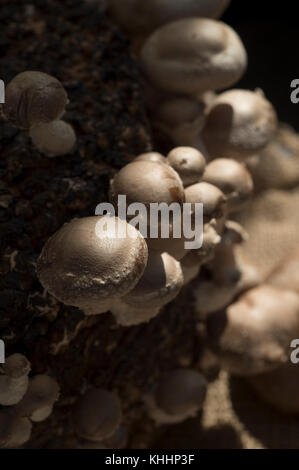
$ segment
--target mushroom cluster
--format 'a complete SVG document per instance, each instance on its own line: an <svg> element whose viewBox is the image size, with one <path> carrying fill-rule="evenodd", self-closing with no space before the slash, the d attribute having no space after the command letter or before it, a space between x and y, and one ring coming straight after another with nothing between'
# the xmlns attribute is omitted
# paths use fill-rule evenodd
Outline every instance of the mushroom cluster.
<svg viewBox="0 0 299 470"><path fill-rule="evenodd" d="M72 152L75 146L76 140L76 136L72 126L61 119L65 111L68 100L67 94L61 83L56 78L45 73L34 71L25 71L14 77L8 84L6 88L6 97L5 102L2 106L2 111L5 118L9 120L17 127L28 131L33 144L39 151L49 157L53 157L66 154Z"/></svg>
<svg viewBox="0 0 299 470"><path fill-rule="evenodd" d="M298 274L299 256L298 246L286 259L284 263L272 272L263 284L248 291L227 308L212 315L208 318L207 326L209 341L222 366L231 373L247 377L249 382L252 386L263 399L283 412L299 413L298 391L296 387L298 383L298 366L291 363L292 341L299 336L299 278Z"/></svg>
<svg viewBox="0 0 299 470"><path fill-rule="evenodd" d="M247 55L241 39L233 29L218 19L229 5L230 1L182 0L153 0L145 2L141 0L128 0L124 1L110 0L110 12L113 17L132 39L134 51L143 73L145 96L155 136L158 143L166 147L177 146L191 146L201 151L208 160L219 158L230 158L247 160L260 151L273 139L277 126L277 119L275 111L260 89L254 91L235 89L216 94L218 90L222 90L235 84L243 75L247 66Z"/></svg>
<svg viewBox="0 0 299 470"><path fill-rule="evenodd" d="M54 379L47 375L36 375L31 378L29 375L31 368L31 364L24 355L16 353L9 356L3 366L0 372L0 405L2 405L0 412L0 448L14 448L22 446L30 439L33 423L46 420L52 413L53 407L59 396L59 385Z"/></svg>
<svg viewBox="0 0 299 470"><path fill-rule="evenodd" d="M220 285L230 286L232 296L249 282L245 274L239 283L239 267L235 266L233 245L242 242L244 236L242 228L228 219L228 215L250 198L253 187L250 175L242 163L228 160L228 172L221 171L222 160L216 160L207 165L202 153L191 147L176 147L166 156L152 152L142 154L115 174L110 185L110 198L117 215L106 215L76 219L66 224L47 241L37 262L37 273L40 281L46 290L64 304L78 307L87 315L95 315L111 311L119 325L130 326L146 322L158 315L162 308L176 297L183 286L198 276L202 266L213 273L211 282L216 292ZM202 247L195 249L187 248L183 214L186 204L191 227L195 225L195 204L203 204L203 221L201 233L197 236L202 239ZM141 204L144 209L147 234L143 233L139 225L134 226L133 212L127 211L124 217L119 212L118 199L125 196L127 206ZM152 204L170 206L175 203L178 213L169 213L168 220L157 219L155 224L150 216ZM217 259L213 264L214 255L223 266L223 272L219 271ZM181 226L180 234L176 233L178 222ZM98 231L99 225L106 230ZM124 235L119 237L119 231Z"/></svg>
<svg viewBox="0 0 299 470"><path fill-rule="evenodd" d="M87 315L97 315L110 311L119 325L127 327L150 321L179 294L184 285L193 281L198 317L206 322L209 346L223 367L234 374L250 376L251 384L265 396L271 392L263 386L273 380L275 371L281 377L291 374L287 362L290 341L299 333L299 306L298 287L294 279L285 285L277 273L263 286L256 270L238 259L235 248L247 238L246 231L232 218L249 203L254 190L249 164L272 140L277 129L276 112L260 90L222 90L235 84L246 70L247 56L241 39L229 26L217 20L230 1L180 0L110 0L110 12L133 39L133 48L141 66L146 101L155 137L167 143L159 152L142 153L116 173L110 183L109 197L116 214L74 219L67 223L46 242L37 263L37 275L44 289L64 304L79 308ZM79 448L123 447L126 434L121 424L122 414L119 398L114 393L101 388L90 388L80 397L73 410L73 424ZM157 425L178 423L197 414L203 406L207 385L205 378L193 369L176 369L166 374L153 387L144 399L148 414ZM7 91L11 108L4 110L6 116L21 127L29 129L32 140L41 151L49 155L58 155L54 136L61 135L58 148L67 153L73 139L64 122L59 120L66 104L59 106L55 98L51 97L50 118L35 110L44 109L34 87L28 85L25 95ZM43 420L49 415L60 390L54 383L46 385L45 376L37 376L28 382L25 390L26 377L22 377L21 397L16 404L18 427L28 433L28 424ZM186 248L186 237L175 233L175 212L168 223L168 236L163 238L161 223L154 227L148 223L151 204L176 204L182 216L184 203L188 203L190 220L195 224L195 204L203 204L202 246L194 250ZM142 204L145 210L147 237L134 224L134 210L123 215L118 212L118 198L125 195L127 207ZM284 398L293 395L295 388L292 381L290 388L284 390ZM0 417L0 432L5 425L6 417ZM278 392L267 400L279 402Z"/></svg>

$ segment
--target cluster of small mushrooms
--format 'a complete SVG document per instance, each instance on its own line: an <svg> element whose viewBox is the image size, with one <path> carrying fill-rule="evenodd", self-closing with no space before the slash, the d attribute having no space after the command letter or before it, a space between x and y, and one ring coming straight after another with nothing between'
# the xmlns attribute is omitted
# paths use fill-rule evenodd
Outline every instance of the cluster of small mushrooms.
<svg viewBox="0 0 299 470"><path fill-rule="evenodd" d="M53 407L59 396L59 386L55 379L45 374L28 377L32 366L24 355L16 353L9 356L0 371L0 404L3 408L0 412L0 448L12 448L19 447L26 443L30 438L33 423L41 422L47 419L52 413Z"/></svg>
<svg viewBox="0 0 299 470"><path fill-rule="evenodd" d="M5 118L9 120L15 126L21 129L28 131L33 144L41 153L49 157L64 155L73 151L76 141L76 136L72 126L61 119L65 111L68 100L67 94L61 83L54 77L38 71L25 71L14 77L7 85L5 95L5 102L2 106L2 112Z"/></svg>
<svg viewBox="0 0 299 470"><path fill-rule="evenodd" d="M150 152L140 155L114 175L110 185L110 200L117 212L117 196L126 195L127 204L142 203L148 209L151 203L179 204L190 203L192 219L194 203L203 203L203 244L199 250L186 249L184 237L176 238L169 221L170 238L146 238L130 223L131 218L114 217L115 226L126 234L121 239L108 230L99 237L96 224L109 216L93 216L69 221L47 241L37 262L37 275L45 290L65 304L77 307L87 315L96 315L111 311L118 325L127 327L149 321L160 313L162 308L178 295L184 284L193 281L198 320L206 323L210 345L223 367L235 374L249 376L254 387L269 401L288 411L299 411L294 372L288 362L289 344L299 334L299 282L294 259L298 260L298 253L280 271L275 273L263 284L254 268L243 264L236 256L235 247L248 236L233 216L245 207L252 196L254 188L249 169L253 160L275 135L277 124L276 112L260 90L251 91L237 89L216 93L234 84L244 73L247 63L246 51L238 35L228 26L217 19L229 4L230 0L109 0L110 13L132 39L132 50L140 65L146 101L154 132L166 136L171 145L167 153ZM4 115L18 127L28 129L35 145L45 154L51 156L66 153L73 147L75 137L70 127L60 119L68 99L64 90L56 79L40 72L25 72L16 77L7 87ZM0 412L0 443L9 447L24 443L30 434L31 421L40 421L49 415L59 392L57 383L45 375L28 379L30 364L18 354L9 358L0 377L0 404L11 408L12 413ZM89 387L73 408L73 422L79 448L125 447L127 438L126 430L121 423L122 415L120 402L115 392ZM202 408L207 387L205 378L196 370L178 369L164 375L143 400L148 413L157 425L176 423L195 415ZM11 362L18 361L19 370L14 372ZM272 384L276 377L282 379L274 390ZM38 408L33 402L38 395ZM44 390L50 395L46 401Z"/></svg>

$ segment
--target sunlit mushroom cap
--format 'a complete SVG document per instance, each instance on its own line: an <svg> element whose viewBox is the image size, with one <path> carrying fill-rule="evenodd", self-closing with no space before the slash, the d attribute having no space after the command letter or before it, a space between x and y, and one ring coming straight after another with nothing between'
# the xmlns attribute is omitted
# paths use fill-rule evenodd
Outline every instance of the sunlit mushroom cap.
<svg viewBox="0 0 299 470"><path fill-rule="evenodd" d="M168 162L171 166L180 176L184 185L185 186L194 184L198 182L201 178L204 172L206 163L204 156L197 150L191 147L177 147L170 152L167 157Z"/></svg>
<svg viewBox="0 0 299 470"><path fill-rule="evenodd" d="M190 186L185 190L186 200L187 203L191 203L191 205L198 203L203 204L203 208L204 224L214 219L222 219L226 215L227 207L227 201L225 196L223 192L217 187L211 184L205 182L201 182Z"/></svg>
<svg viewBox="0 0 299 470"><path fill-rule="evenodd" d="M227 158L244 159L253 155L267 145L274 136L277 128L277 118L276 113L273 107L260 90L252 91L247 90L234 89L225 92L219 95L212 103L208 112L205 126L202 134L204 142L207 147L209 153L212 158Z"/></svg>
<svg viewBox="0 0 299 470"><path fill-rule="evenodd" d="M221 158L214 160L207 165L202 180L213 185L222 190L226 197L229 211L239 210L243 205L249 201L253 193L254 188L251 175L243 164L230 159Z"/></svg>
<svg viewBox="0 0 299 470"><path fill-rule="evenodd" d="M88 313L100 313L109 309L109 304L113 298L122 296L134 288L144 271L147 260L147 245L141 234L132 226L125 221L107 216L76 219L65 225L48 240L38 260L37 271L40 281L47 290L59 300L68 305L76 306ZM100 228L97 223L103 223L102 227L103 233L99 233Z"/></svg>
<svg viewBox="0 0 299 470"><path fill-rule="evenodd" d="M147 205L151 203L159 203L164 202L168 204L175 202L182 204L185 198L183 185L177 173L169 165L163 165L159 162L147 161L135 161L122 168L115 176L111 183L111 195L112 201L116 204L118 195L126 195L127 199L127 204L138 202Z"/></svg>
<svg viewBox="0 0 299 470"><path fill-rule="evenodd" d="M230 86L240 79L246 68L247 58L244 47L237 34L228 26L221 22L204 18L188 18L165 25L154 32L146 41L141 51L140 58L142 69L147 79L155 86L169 93L189 95L196 97L208 90L218 90Z"/></svg>

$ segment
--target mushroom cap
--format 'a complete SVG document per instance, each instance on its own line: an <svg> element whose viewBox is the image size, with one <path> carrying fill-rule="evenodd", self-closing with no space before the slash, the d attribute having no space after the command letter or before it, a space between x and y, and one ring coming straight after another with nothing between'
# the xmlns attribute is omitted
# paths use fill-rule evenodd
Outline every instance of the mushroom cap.
<svg viewBox="0 0 299 470"><path fill-rule="evenodd" d="M89 218L75 219L65 225L48 240L42 251L37 264L37 273L41 283L54 297L68 305L76 306L88 313L101 313L101 308L108 310L107 306L114 297L120 297L132 290L144 272L147 261L147 245L141 234L132 226L117 218L113 219L116 228L113 234L113 227L109 225L106 236L100 237L97 233L97 222L103 217L87 217ZM118 228L125 230L126 238L118 237Z"/></svg>
<svg viewBox="0 0 299 470"><path fill-rule="evenodd" d="M202 406L206 395L207 383L202 374L190 369L177 369L166 374L159 383L155 392L155 398L157 406L171 415L177 415L193 413L197 412Z"/></svg>
<svg viewBox="0 0 299 470"><path fill-rule="evenodd" d="M3 369L4 375L0 374L0 404L4 406L10 406L15 405L21 401L27 390L29 381L28 376L30 369L30 362L26 358L26 357L20 354L13 354L8 357L3 365Z"/></svg>
<svg viewBox="0 0 299 470"><path fill-rule="evenodd" d="M18 416L4 412L5 411L0 411L0 448L16 448L21 446L29 440L31 435L32 425L29 419Z"/></svg>
<svg viewBox="0 0 299 470"><path fill-rule="evenodd" d="M121 25L127 32L134 36L148 34L164 24L172 22L182 18L198 16L210 18L219 18L230 3L231 0L140 0L110 0L109 3L110 10L117 23Z"/></svg>
<svg viewBox="0 0 299 470"><path fill-rule="evenodd" d="M299 414L299 396L298 392L299 374L299 369L298 364L294 364L289 361L285 364L277 369L266 373L256 375L248 378L249 383L260 397L267 403L282 412L287 413Z"/></svg>
<svg viewBox="0 0 299 470"><path fill-rule="evenodd" d="M207 113L206 123L202 133L203 140L212 158L227 158L244 159L254 154L265 147L274 136L277 128L277 118L276 113L272 105L259 90L253 92L248 90L234 89L225 92L219 95L212 103Z"/></svg>
<svg viewBox="0 0 299 470"><path fill-rule="evenodd" d="M119 427L122 416L120 400L115 393L102 389L91 388L78 401L74 409L73 417L76 434L80 437L88 440L98 442L108 438L114 434Z"/></svg>
<svg viewBox="0 0 299 470"><path fill-rule="evenodd" d="M186 199L186 203L190 203L192 204L199 203L203 203L203 211L204 223L207 223L214 219L218 220L223 218L226 214L227 208L227 201L225 196L221 190L217 187L211 184L205 182L201 182L190 186L186 188L185 193Z"/></svg>
<svg viewBox="0 0 299 470"><path fill-rule="evenodd" d="M3 106L3 110L5 117L11 121L17 127L27 129L36 124L47 123L60 118L64 112L68 101L67 94L61 83L56 78L44 73L36 71L25 71L14 77L8 84L6 88L5 104Z"/></svg>
<svg viewBox="0 0 299 470"><path fill-rule="evenodd" d="M44 419L35 419L35 415L39 416L39 412L49 408L52 409L52 407L59 397L60 388L56 380L47 375L41 374L43 375L37 375L30 379L28 389L21 402L15 408L18 414L18 415L30 418L33 418L33 421L40 421ZM45 419L48 417L49 413L47 413L44 418Z"/></svg>
<svg viewBox="0 0 299 470"><path fill-rule="evenodd" d="M207 182L221 189L227 198L229 212L238 210L242 208L243 204L247 203L253 194L254 187L251 175L250 174L244 165L231 159L221 158L214 160L207 165L203 177L203 181Z"/></svg>
<svg viewBox="0 0 299 470"><path fill-rule="evenodd" d="M140 155L134 159L134 162L139 161L149 161L158 163L162 163L167 164L167 161L165 157L161 154L157 152L148 152Z"/></svg>
<svg viewBox="0 0 299 470"><path fill-rule="evenodd" d="M30 363L24 355L16 353L17 354L10 355L6 360L6 361L3 365L3 370L6 375L12 378L19 378L28 375L30 371L31 367Z"/></svg>
<svg viewBox="0 0 299 470"><path fill-rule="evenodd" d="M164 305L168 303L177 296L183 285L183 277L180 263L167 253L150 252L147 265L143 275L134 289L121 299L121 302L135 310L136 308L136 319L135 324L139 323L137 315L141 315L143 309L150 309L158 311ZM111 311L114 313L113 306Z"/></svg>
<svg viewBox="0 0 299 470"><path fill-rule="evenodd" d="M50 157L64 155L73 151L76 141L76 135L71 125L61 120L56 120L48 123L39 124L31 127L29 133L35 147L42 153Z"/></svg>
<svg viewBox="0 0 299 470"><path fill-rule="evenodd" d="M206 161L203 155L197 150L191 147L177 147L170 152L167 157L168 162L173 169L178 173L181 178L184 185L185 186L191 185L197 183L203 175L206 164Z"/></svg>
<svg viewBox="0 0 299 470"><path fill-rule="evenodd" d="M0 375L0 405L6 406L10 406L15 405L21 401L26 392L28 388L29 379L27 375L22 376L18 378L13 378L6 375Z"/></svg>
<svg viewBox="0 0 299 470"><path fill-rule="evenodd" d="M208 332L211 343L223 367L232 373L239 375L252 375L269 371L289 361L289 349L291 340L299 333L299 296L291 291L276 288L269 285L262 285L247 292L224 311L220 311L208 318Z"/></svg>
<svg viewBox="0 0 299 470"><path fill-rule="evenodd" d="M169 165L163 165L159 162L147 161L134 161L121 169L115 176L111 183L111 195L112 201L116 204L118 195L126 195L127 199L127 204L138 202L147 205L151 203L160 203L164 202L168 204L175 202L181 204L184 202L185 198L183 185L177 173Z"/></svg>
<svg viewBox="0 0 299 470"><path fill-rule="evenodd" d="M246 68L247 62L246 52L237 34L228 26L221 22L204 18L188 18L171 23L161 27L148 38L143 47L140 54L141 67L147 79L155 86L169 93L190 95L196 97L206 91L223 89L235 83L242 75Z"/></svg>

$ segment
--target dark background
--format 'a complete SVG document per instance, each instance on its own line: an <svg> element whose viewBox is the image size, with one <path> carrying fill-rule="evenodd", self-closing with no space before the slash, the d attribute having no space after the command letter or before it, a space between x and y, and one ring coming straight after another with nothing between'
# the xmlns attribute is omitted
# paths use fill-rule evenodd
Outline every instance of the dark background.
<svg viewBox="0 0 299 470"><path fill-rule="evenodd" d="M249 62L247 71L242 80L238 83L236 87L253 89L257 87L262 88L268 98L277 109L280 120L292 124L299 132L299 104L293 104L290 99L291 90L290 85L292 80L299 77L299 27L298 0L275 2L264 0L232 0L230 7L225 13L222 20L232 26L240 35L247 50Z"/></svg>

